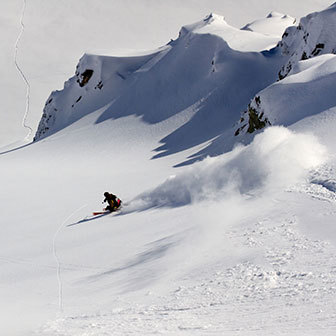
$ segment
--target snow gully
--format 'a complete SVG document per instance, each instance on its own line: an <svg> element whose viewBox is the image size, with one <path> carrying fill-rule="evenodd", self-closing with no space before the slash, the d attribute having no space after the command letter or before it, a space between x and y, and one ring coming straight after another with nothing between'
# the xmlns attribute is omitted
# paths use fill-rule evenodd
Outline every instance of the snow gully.
<svg viewBox="0 0 336 336"><path fill-rule="evenodd" d="M22 70L19 65L17 59L17 57L19 46L20 41L25 29L25 26L23 20L25 15L26 7L26 0L23 0L23 5L22 12L20 20L21 28L19 35L15 44L14 62L17 69L26 85L26 107L22 122L22 126L28 130L28 134L26 135L25 140L29 140L30 137L33 131L33 129L26 123L30 107L30 84L27 78Z"/></svg>

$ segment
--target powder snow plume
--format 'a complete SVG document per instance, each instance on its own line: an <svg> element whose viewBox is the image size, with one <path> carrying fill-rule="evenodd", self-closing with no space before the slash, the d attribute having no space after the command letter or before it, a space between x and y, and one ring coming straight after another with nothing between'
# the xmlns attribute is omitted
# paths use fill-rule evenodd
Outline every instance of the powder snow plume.
<svg viewBox="0 0 336 336"><path fill-rule="evenodd" d="M126 212L164 206L171 207L181 206L204 200L224 198L234 194L249 194L284 188L299 181L304 178L309 170L325 162L326 158L326 150L314 135L295 133L283 127L270 127L260 134L256 135L252 143L246 146L239 145L231 152L215 158L208 158L192 167L183 174L169 177L166 181L154 189L137 196L129 205Z"/></svg>

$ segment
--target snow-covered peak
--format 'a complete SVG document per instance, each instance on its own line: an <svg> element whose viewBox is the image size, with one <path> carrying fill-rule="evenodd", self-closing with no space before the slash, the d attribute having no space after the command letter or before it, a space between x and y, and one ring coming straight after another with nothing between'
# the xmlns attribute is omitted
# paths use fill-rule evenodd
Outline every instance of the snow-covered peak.
<svg viewBox="0 0 336 336"><path fill-rule="evenodd" d="M330 8L336 8L336 2L334 3L333 4L328 7Z"/></svg>
<svg viewBox="0 0 336 336"><path fill-rule="evenodd" d="M267 18L272 18L276 17L279 18L286 17L288 16L281 13L274 11L270 12L267 16Z"/></svg>
<svg viewBox="0 0 336 336"><path fill-rule="evenodd" d="M272 11L267 17L262 19L256 20L246 25L240 29L244 30L256 32L261 33L267 35L272 35L280 37L283 33L286 28L295 24L296 23L296 19L288 15L283 14L278 12Z"/></svg>
<svg viewBox="0 0 336 336"><path fill-rule="evenodd" d="M223 28L228 25L225 20L223 16L213 13L211 13L208 15L203 19L194 23L187 25L183 26L180 31L179 37L183 37L185 35L189 33L200 33L205 27L212 26L222 27Z"/></svg>
<svg viewBox="0 0 336 336"><path fill-rule="evenodd" d="M289 27L283 35L283 40L278 44L285 62L278 74L280 81L271 85L258 93L250 103L240 122L241 126L236 130L236 136L244 131L251 133L268 125L280 124L288 126L308 116L314 115L336 106L334 91L335 83L335 69L336 39L335 35L336 25L336 3L322 11L312 13L301 19L297 27Z"/></svg>
<svg viewBox="0 0 336 336"><path fill-rule="evenodd" d="M214 13L210 13L204 20L206 22L211 23L217 21L221 21L219 22L225 21L225 20L224 16L219 15Z"/></svg>
<svg viewBox="0 0 336 336"><path fill-rule="evenodd" d="M218 36L228 43L231 49L247 52L248 51L260 51L273 48L277 44L283 31L289 24L287 19L285 20L288 24L282 27L281 31L275 36L269 33L266 37L263 31L261 35L258 31L253 31L248 29L242 30L234 27L228 24L223 16L211 13L202 20L190 25L183 26L179 34L179 38L184 38L187 36L198 34L209 34Z"/></svg>
<svg viewBox="0 0 336 336"><path fill-rule="evenodd" d="M329 53L336 54L336 37L335 33L336 29L336 3L322 11L313 13L301 19L299 25L296 27L290 27L284 32L282 41L279 44L282 54L290 56L289 61L284 65L279 73L279 78L282 79L288 75L295 64L300 61L320 55Z"/></svg>
<svg viewBox="0 0 336 336"><path fill-rule="evenodd" d="M56 132L89 114L96 112L98 122L130 115L138 115L150 123L156 123L167 119L185 110L197 112L200 104L203 110L209 110L213 117L209 119L209 115L201 111L199 119L196 118L192 127L196 138L191 141L200 142L201 137L207 140L218 135L218 129L235 121L234 110L239 115L241 110L260 89L275 80L281 65L277 58L265 58L264 53L257 53L277 44L278 39L253 32L243 31L227 24L222 16L211 14L203 20L182 28L179 38L155 52L136 56L116 57L85 55L78 64L75 76L65 83L64 90L53 92L46 103L36 135L35 140L41 139ZM209 121L209 133L203 134L203 114ZM233 94L222 102L228 91L239 92L239 100ZM252 86L245 84L248 79ZM228 111L223 114L223 109Z"/></svg>

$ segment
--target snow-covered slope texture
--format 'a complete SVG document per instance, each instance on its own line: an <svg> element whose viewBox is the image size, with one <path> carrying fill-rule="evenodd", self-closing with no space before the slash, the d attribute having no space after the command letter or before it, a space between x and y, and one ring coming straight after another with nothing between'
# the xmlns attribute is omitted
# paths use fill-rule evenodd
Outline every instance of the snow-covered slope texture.
<svg viewBox="0 0 336 336"><path fill-rule="evenodd" d="M320 12L311 14L301 20L298 27L289 27L284 34L283 38L278 47L283 55L291 56L288 62L284 64L279 73L280 81L274 83L257 94L248 106L240 121L236 131L236 136L245 132L251 133L268 125L290 125L308 116L322 112L336 105L336 98L334 92L336 77L336 61L335 57L336 45L335 33L336 25L336 3L325 10Z"/></svg>
<svg viewBox="0 0 336 336"><path fill-rule="evenodd" d="M249 146L238 146L231 153L215 158L208 158L187 169L183 174L170 176L165 182L153 190L142 194L132 201L125 211L129 212L133 210L137 211L151 208L184 206L193 203L199 203L206 200L212 201L230 197L235 194L256 194L266 190L286 188L304 176L308 170L324 163L326 159L326 151L319 143L317 138L306 134L295 134L282 127L272 127L257 135ZM300 151L302 155L297 155Z"/></svg>
<svg viewBox="0 0 336 336"><path fill-rule="evenodd" d="M194 165L172 170L171 155L159 160L150 160L152 128L157 125L148 125L135 118L136 126L126 129L132 122L130 117L112 121L119 124L119 134L112 134L107 123L88 128L75 128L76 132L64 131L19 150L1 155L0 178L2 187L1 204L7 204L2 210L1 261L0 311L5 320L2 327L6 335L29 335L28 331L38 328L35 335L117 335L161 333L165 335L231 335L232 330L241 330L237 335L248 335L252 324L258 335L275 335L281 330L294 330L301 335L312 327L333 329L335 296L335 272L331 267L335 249L313 238L308 240L297 228L303 216L298 216L297 207L305 202L316 206L329 221L333 205L298 193L284 193L283 189L290 185L304 182L309 169L316 169L319 164L325 162L324 150L313 136L293 133L283 128L274 127L257 136L251 145L238 147L232 152ZM87 216L94 210L100 210L102 192L111 187L126 203L120 214L92 218ZM139 135L131 132L133 127L144 133L144 141L139 141ZM115 135L118 146L109 156ZM24 199L18 212L17 195ZM309 218L309 225L316 225L316 219ZM160 184L163 179L173 174L177 175ZM322 305L323 312L315 314ZM139 194L133 202L128 200Z"/></svg>
<svg viewBox="0 0 336 336"><path fill-rule="evenodd" d="M211 15L194 25L182 27L179 38L156 52L147 55L128 57L106 57L86 55L81 59L75 76L68 81L62 91L52 93L47 102L35 139L39 140L67 126L85 115L103 108L103 112L96 112L96 122L133 115L141 116L144 121L152 124L160 122L185 111L188 116L184 125L162 140L163 145L157 148L158 152L162 151L166 154L173 153L200 144L226 132L233 134L232 128L241 112L256 93L276 80L278 70L284 62L284 58L271 51L261 51L275 42L274 38L270 39L261 34L232 28L218 15ZM232 138L228 137L227 148L232 148ZM258 48L261 52L255 52Z"/></svg>
<svg viewBox="0 0 336 336"><path fill-rule="evenodd" d="M303 60L320 55L330 53L336 53L336 38L335 34L336 28L336 3L335 3L324 11L313 13L301 19L299 25L296 27L289 27L285 32L282 40L279 45L281 49L282 54L291 56L288 62L284 65L279 73L279 78L281 79L287 76L293 67L298 61Z"/></svg>
<svg viewBox="0 0 336 336"><path fill-rule="evenodd" d="M273 11L264 19L256 20L244 26L241 30L247 30L257 32L268 35L281 36L287 27L294 25L296 23L296 19L288 15L280 13Z"/></svg>
<svg viewBox="0 0 336 336"><path fill-rule="evenodd" d="M229 25L222 16L212 13L202 21L183 27L180 33L180 36L191 31L195 34L210 34L219 36L229 44L230 48L241 51L259 51L272 48L276 44L279 39L277 36L266 36L258 31L253 31L255 34L250 34L243 30L243 31ZM284 22L284 24L287 23L287 26L283 27L283 30L291 24L292 20L291 19Z"/></svg>
<svg viewBox="0 0 336 336"><path fill-rule="evenodd" d="M228 22L237 28L274 10L297 17L302 17L310 12L323 9L330 4L330 0L284 0L276 2L267 0L240 0L232 1L214 0L210 1L198 0L175 0L165 1L147 0L144 5L144 1L124 0L103 0L97 1L87 0L61 1L29 0L14 0L10 1L0 1L0 28L1 34L0 47L1 51L0 68L1 77L7 80L0 82L0 147L22 140L27 134L27 130L21 125L25 112L25 104L26 86L14 65L13 56L15 46L21 27L20 22L23 6L26 2L26 9L23 21L25 27L18 46L17 61L30 83L30 108L25 123L33 128L35 134L45 102L51 91L62 88L63 82L73 74L80 54L87 53L110 55L124 55L134 50L150 50L166 43L170 38L175 37L180 27L187 22L192 22L212 11L223 14ZM12 144L12 148L18 145Z"/></svg>
<svg viewBox="0 0 336 336"><path fill-rule="evenodd" d="M336 106L336 97L335 93L336 79L336 55L327 54L303 61L298 62L292 69L291 73L287 77L280 81L275 83L259 93L250 104L248 111L251 120L249 128L251 132L258 123L262 126L267 124L288 126L304 118L324 111Z"/></svg>
<svg viewBox="0 0 336 336"><path fill-rule="evenodd" d="M62 91L56 91L51 94L46 103L40 123L36 134L35 139L39 139L45 135L51 134L59 130L86 115L112 102L119 97L124 88L129 85L133 78L129 78L132 74L143 71L146 65L149 61L154 62L156 57L162 55L159 53L147 55L121 58L90 55L84 55L77 66L75 76L66 82Z"/></svg>

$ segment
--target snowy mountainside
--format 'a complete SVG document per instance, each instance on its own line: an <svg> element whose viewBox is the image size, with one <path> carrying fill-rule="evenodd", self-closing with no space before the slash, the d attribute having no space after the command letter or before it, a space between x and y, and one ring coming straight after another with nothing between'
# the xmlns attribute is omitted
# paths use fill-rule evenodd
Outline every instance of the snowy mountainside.
<svg viewBox="0 0 336 336"><path fill-rule="evenodd" d="M281 36L287 27L295 25L296 19L288 15L279 13L274 11L272 11L266 18L262 19L256 20L248 24L241 28L243 30L247 30L257 32L268 35Z"/></svg>
<svg viewBox="0 0 336 336"><path fill-rule="evenodd" d="M232 29L220 18L213 15L189 28L185 28L178 39L157 51L120 57L84 55L73 77L65 85L64 90L52 93L47 102L38 140L26 146L0 153L1 216L0 255L0 303L1 331L7 336L162 335L279 336L317 335L330 336L335 335L336 271L334 263L336 256L335 210L336 194L336 108L325 109L334 104L333 91L323 91L334 87L334 55L322 55L297 63L290 75L276 83L278 71L290 55L281 55L280 48L257 52L262 34ZM234 138L235 127L241 111L252 99L267 110L269 121L281 114L284 121L291 119L291 127L270 126L262 132ZM114 193L124 201L121 212L93 217L91 212L101 210L104 190ZM307 86L321 94L321 99L307 111L298 105L308 93L301 89ZM218 154L187 166L180 164L191 158L207 156L213 153ZM249 50L238 49L250 41ZM273 110L272 98L280 104ZM290 103L294 109L284 111ZM157 160L152 160L155 147ZM265 46L271 40L265 37ZM222 36L214 33L220 29Z"/></svg>
<svg viewBox="0 0 336 336"><path fill-rule="evenodd" d="M59 2L39 0L29 1L28 0L0 1L0 22L2 34L1 47L3 57L0 63L0 70L6 81L0 84L0 97L3 108L0 112L0 147L10 145L11 149L15 147L13 143L25 137L27 131L22 125L25 106L25 86L13 62L14 44L18 37L23 4L26 4L23 22L25 26L22 37L18 45L18 63L31 84L30 107L26 123L36 132L43 108L51 91L62 88L64 81L72 76L79 58L83 53L107 55L123 55L134 50L151 50L166 43L170 38L175 37L180 27L187 22L194 22L207 13L214 12L224 14L227 22L238 28L273 10L299 17L315 10L320 10L330 4L330 0L299 0L294 3L290 0L285 0L275 3L268 0L254 0L249 2L242 0L231 2L217 0L205 3L193 0L185 0L182 5L178 0L154 2L154 6L144 7L142 2L130 0L118 1L102 0L98 3L88 0L83 0L79 10L77 0L59 6ZM106 13L112 13L113 17L109 17Z"/></svg>
<svg viewBox="0 0 336 336"><path fill-rule="evenodd" d="M289 56L289 60L282 67L279 72L279 80L264 89L253 98L242 116L236 131L236 136L245 132L251 133L268 125L283 125L288 126L308 116L322 112L336 105L335 97L333 93L336 73L335 60L336 41L334 35L336 19L336 3L323 11L313 13L301 19L297 27L290 27L286 30L278 47L283 55Z"/></svg>
<svg viewBox="0 0 336 336"><path fill-rule="evenodd" d="M277 36L266 36L257 31L246 31L238 29L230 25L225 21L224 17L213 13L212 13L203 20L193 24L185 26L180 30L180 37L191 32L195 34L210 34L218 36L228 43L229 47L235 50L250 52L255 51L255 52L270 49L276 45L279 39ZM284 22L287 26L291 24L291 20L290 20ZM271 19L272 23L270 26L274 25L275 21ZM278 31L278 26L274 30ZM279 31L278 34L274 34L279 36ZM253 34L249 33L253 32ZM280 34L281 36L281 29Z"/></svg>
<svg viewBox="0 0 336 336"><path fill-rule="evenodd" d="M257 135L249 146L238 146L228 155L215 158L208 158L191 167L181 174L172 176L153 190L139 195L125 211L128 212L160 207L174 207L197 203L209 200L232 197L235 193L243 195L268 192L272 189L286 188L302 178L308 169L312 169L326 162L326 149L318 143L317 138L306 134L296 134L283 127L272 127ZM305 152L303 156L296 156L299 151ZM255 162L254 166L248 165L251 161ZM278 158L286 158L283 162Z"/></svg>
<svg viewBox="0 0 336 336"><path fill-rule="evenodd" d="M248 112L260 120L261 127L267 124L289 126L306 117L328 110L336 105L336 97L334 94L334 88L336 84L336 56L331 54L327 54L307 60L298 62L287 77L282 80L271 85L259 93L249 105Z"/></svg>
<svg viewBox="0 0 336 336"><path fill-rule="evenodd" d="M46 134L55 132L70 124L84 116L106 105L118 97L122 91L130 82L129 75L138 71L151 60L152 62L160 52L154 54L126 57L123 58L91 55L85 54L80 60L76 68L75 76L70 79L65 83L63 91L56 91L52 92L47 101L43 113L42 118L35 136L35 140L41 138ZM105 93L108 86L108 94Z"/></svg>
<svg viewBox="0 0 336 336"><path fill-rule="evenodd" d="M297 27L289 27L284 33L282 41L279 44L282 54L290 56L289 60L281 69L279 73L279 78L281 79L285 77L290 73L292 68L298 61L303 60L320 55L331 53L336 53L336 39L334 33L336 29L336 3L322 11L310 14L302 19Z"/></svg>
<svg viewBox="0 0 336 336"><path fill-rule="evenodd" d="M212 14L200 22L182 28L178 39L152 54L133 57L104 57L92 55L85 55L78 65L76 75L68 81L62 91L52 93L47 101L42 118L34 140L39 140L65 127L86 115L104 107L103 112L96 112L96 123L131 115L141 116L144 121L150 123L158 123L186 110L192 110L191 118L183 125L162 140L162 145L155 150L161 155L177 152L200 144L226 132L233 135L233 127L240 113L256 93L276 80L278 70L284 62L284 57L270 51L261 51L267 46L276 44L276 40L257 33L239 30L230 26L220 17ZM249 52L245 50L249 42L260 48L261 52ZM233 136L227 140L226 149L232 148ZM263 44L259 44L262 37L265 40ZM245 46L240 50L241 45Z"/></svg>
<svg viewBox="0 0 336 336"><path fill-rule="evenodd" d="M170 335L193 335L197 330L204 334L230 335L230 331L239 327L240 335L248 334L251 323L257 331L250 334L276 335L280 327L288 329L291 336L303 333L314 326L332 336L332 324L335 287L334 270L331 266L336 249L326 242L306 237L297 227L303 217L298 215L302 203L317 207L331 228L333 203L310 198L310 192L315 198L319 191L302 192L300 184L306 184L309 169L318 175L320 165L326 162L325 149L314 136L292 132L282 127L273 127L256 136L251 145L238 147L233 151L220 157L208 159L183 170L147 192L141 194L128 204L120 216L99 218L94 222L73 219L58 238L58 247L62 253L63 286L65 314L45 323L37 333L41 335L80 335L89 330L93 336L102 332L122 335L136 331L145 334L155 331ZM47 148L48 141L55 148L51 137L43 142L35 143L36 148ZM138 143L132 150L132 155L141 147ZM282 191L293 186L299 190ZM318 220L314 218L309 221L314 226ZM62 137L61 142L67 143L69 139ZM75 176L76 185L81 181ZM300 132L308 132L303 126ZM82 129L82 136L88 133Z"/></svg>

